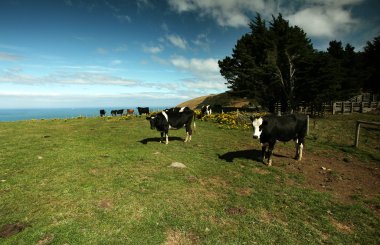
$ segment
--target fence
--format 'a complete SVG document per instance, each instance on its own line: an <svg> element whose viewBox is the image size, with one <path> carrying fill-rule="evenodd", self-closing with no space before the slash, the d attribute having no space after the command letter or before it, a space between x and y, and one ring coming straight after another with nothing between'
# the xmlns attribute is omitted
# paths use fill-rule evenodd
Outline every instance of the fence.
<svg viewBox="0 0 380 245"><path fill-rule="evenodd" d="M362 121L358 120L356 126L355 142L354 143L355 147L358 147L359 143L360 128L361 124L367 125L376 126L380 127L380 122L372 122Z"/></svg>
<svg viewBox="0 0 380 245"><path fill-rule="evenodd" d="M310 114L315 114L315 112L317 112L321 114L329 113L330 114L343 114L357 112L361 113L365 113L380 108L380 101L374 102L344 102L340 102L326 103L322 104L320 108L314 108L311 106L299 106L298 111L299 113Z"/></svg>

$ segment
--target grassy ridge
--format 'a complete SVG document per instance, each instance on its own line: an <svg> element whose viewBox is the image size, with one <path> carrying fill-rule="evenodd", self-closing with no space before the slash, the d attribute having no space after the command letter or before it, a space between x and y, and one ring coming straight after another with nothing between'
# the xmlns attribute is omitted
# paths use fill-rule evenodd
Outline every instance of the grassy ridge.
<svg viewBox="0 0 380 245"><path fill-rule="evenodd" d="M148 122L143 118L124 120L89 118L85 119L28 121L0 124L0 226L20 222L27 226L21 233L5 238L0 238L0 243L11 244L92 244L96 243L115 244L312 244L327 243L331 244L344 243L380 244L380 219L365 203L341 204L327 194L290 184L293 180L302 183L302 178L285 173L279 168L268 168L257 161L260 145L252 140L250 130L223 130L211 123L198 121L197 128L191 143L183 144L184 130L170 131L170 145L158 144L159 132L149 130ZM379 152L374 149L361 148L357 150L349 147L352 136L348 133L332 136L327 134L327 128L331 126L331 119L323 119L318 121L308 139L307 151L314 152L327 148L361 157L367 161L379 161ZM347 118L336 117L333 124L334 128L348 130ZM183 169L169 167L172 162L181 162L188 167ZM363 136L364 144L371 144L379 139ZM348 229L338 229L336 224L344 224ZM379 200L370 200L379 206ZM289 148L293 147L293 143L289 143Z"/></svg>

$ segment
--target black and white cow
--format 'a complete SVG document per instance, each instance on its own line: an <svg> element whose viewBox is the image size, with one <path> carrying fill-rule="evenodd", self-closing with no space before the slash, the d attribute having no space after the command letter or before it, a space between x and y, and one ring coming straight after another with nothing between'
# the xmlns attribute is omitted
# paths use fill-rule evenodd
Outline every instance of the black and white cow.
<svg viewBox="0 0 380 245"><path fill-rule="evenodd" d="M100 112L100 117L102 117L106 115L106 111L103 109L101 109Z"/></svg>
<svg viewBox="0 0 380 245"><path fill-rule="evenodd" d="M179 108L175 108L167 109L150 117L145 118L150 121L151 129L156 129L161 132L161 142L162 142L164 134L166 139L165 142L167 145L169 142L168 137L168 133L169 129L179 129L185 126L186 132L186 137L184 142L191 142L192 131L191 124L193 120L194 116L194 111L186 107ZM194 122L194 128L195 126L195 120Z"/></svg>
<svg viewBox="0 0 380 245"><path fill-rule="evenodd" d="M203 105L201 109L201 115L202 117L206 115L208 116L212 114L212 110L210 105Z"/></svg>
<svg viewBox="0 0 380 245"><path fill-rule="evenodd" d="M149 107L137 107L139 115L145 114L149 114Z"/></svg>
<svg viewBox="0 0 380 245"><path fill-rule="evenodd" d="M304 145L304 139L307 133L307 117L304 115L287 115L283 116L268 116L253 118L252 116L251 118L253 129L253 138L259 139L262 146L262 155L264 164L267 157L268 161L268 166L271 166L272 162L271 156L275 144L277 140L280 141L285 142L289 141L293 139L296 145L296 152L295 159L300 160L302 159L302 152Z"/></svg>

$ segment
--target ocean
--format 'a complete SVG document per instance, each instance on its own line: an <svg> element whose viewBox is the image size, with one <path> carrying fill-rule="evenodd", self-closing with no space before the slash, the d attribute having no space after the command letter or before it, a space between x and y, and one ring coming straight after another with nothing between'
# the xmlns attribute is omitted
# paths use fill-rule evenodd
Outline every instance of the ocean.
<svg viewBox="0 0 380 245"><path fill-rule="evenodd" d="M95 117L100 115L99 111L102 109L106 110L106 116L111 116L111 110L124 109L122 108L42 108L38 109L32 108L34 109L0 109L0 122L4 122L24 120L41 119L61 119L81 117ZM166 108L171 108L169 107L149 107L151 112L156 111L160 111ZM132 107L128 107L128 109L134 109L134 113L137 115L138 113L137 108Z"/></svg>

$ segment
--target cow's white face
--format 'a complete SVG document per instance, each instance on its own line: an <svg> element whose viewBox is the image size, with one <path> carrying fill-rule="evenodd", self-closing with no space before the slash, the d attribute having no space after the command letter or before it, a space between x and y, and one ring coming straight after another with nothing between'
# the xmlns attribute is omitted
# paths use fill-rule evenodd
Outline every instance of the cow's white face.
<svg viewBox="0 0 380 245"><path fill-rule="evenodd" d="M263 121L264 120L260 117L261 118L251 118L253 129L253 138L257 139L261 137L260 136L262 132L262 130L260 130L260 126L262 125Z"/></svg>

